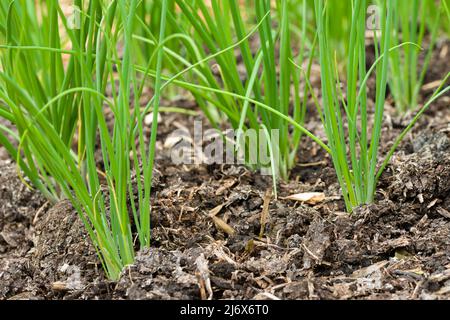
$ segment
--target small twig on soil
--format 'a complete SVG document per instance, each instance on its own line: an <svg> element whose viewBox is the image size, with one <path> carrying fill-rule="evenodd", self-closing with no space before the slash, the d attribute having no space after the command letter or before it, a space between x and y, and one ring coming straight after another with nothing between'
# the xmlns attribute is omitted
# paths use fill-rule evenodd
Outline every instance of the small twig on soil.
<svg viewBox="0 0 450 320"><path fill-rule="evenodd" d="M210 272L208 266L208 262L205 257L203 253L196 259L195 263L197 267L197 275L199 282L199 286L202 300L212 300L213 296L213 293L211 285L210 276Z"/></svg>
<svg viewBox="0 0 450 320"><path fill-rule="evenodd" d="M33 219L32 225L36 225L37 221L38 221L39 217L42 213L47 207L50 203L49 201L48 201L43 204L41 208L39 208L35 215Z"/></svg>
<svg viewBox="0 0 450 320"><path fill-rule="evenodd" d="M308 289L308 295L310 299L318 299L318 297L315 293L315 289L314 284L312 280L312 279L314 276L312 272L311 271L308 275L307 279Z"/></svg>
<svg viewBox="0 0 450 320"><path fill-rule="evenodd" d="M420 280L417 284L411 296L411 299L417 299L419 295L419 290L421 290L423 286L423 285L425 282L424 278L423 280Z"/></svg>
<svg viewBox="0 0 450 320"><path fill-rule="evenodd" d="M131 266L129 266L127 267L128 271L129 279L132 285L134 285L133 278L132 280Z"/></svg>
<svg viewBox="0 0 450 320"><path fill-rule="evenodd" d="M327 165L327 161L325 160L323 160L321 161L309 163L305 163L297 165L300 167L306 168L310 167L325 166Z"/></svg>
<svg viewBox="0 0 450 320"><path fill-rule="evenodd" d="M261 214L260 225L260 232L259 237L261 240L263 236L265 231L266 224L269 214L269 208L270 202L272 195L272 190L270 187L268 190L267 188L264 198L263 209Z"/></svg>
<svg viewBox="0 0 450 320"><path fill-rule="evenodd" d="M302 246L305 250L307 254L308 254L312 257L317 261L318 261L322 260L318 258L312 251L307 248L305 244L302 244Z"/></svg>
<svg viewBox="0 0 450 320"><path fill-rule="evenodd" d="M255 237L254 245L256 246L260 246L274 248L279 250L286 251L290 249L279 246L275 244L268 243L263 241L258 241L264 239L256 239Z"/></svg>

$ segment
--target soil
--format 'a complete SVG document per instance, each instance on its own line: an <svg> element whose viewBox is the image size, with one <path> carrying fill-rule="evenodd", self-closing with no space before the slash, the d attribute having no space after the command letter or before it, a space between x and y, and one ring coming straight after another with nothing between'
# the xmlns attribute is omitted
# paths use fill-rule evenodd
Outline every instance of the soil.
<svg viewBox="0 0 450 320"><path fill-rule="evenodd" d="M175 129L188 128L199 117L163 113L159 130L156 177L153 183L152 247L138 252L135 263L124 270L119 281L113 282L107 279L80 220L69 202L63 201L52 206L37 192L28 189L18 177L16 167L0 148L0 299L362 299L450 299L450 123L450 96L445 96L433 105L403 142L380 180L375 204L359 208L351 215L345 213L334 171L329 158L320 148L305 139L299 154L299 164L292 172L290 182L279 183L277 200L272 195L272 178L249 171L246 167L231 165L175 165L170 160L168 146L171 134ZM381 155L386 154L399 132L406 127L413 113L400 117L387 105ZM439 43L426 83L434 83L449 67L449 41ZM287 199L290 195L307 192L323 192L326 198L313 204L303 203ZM318 119L308 121L308 128L323 138ZM194 102L183 99L172 103L197 110ZM319 78L317 74L312 82L317 86ZM423 98L430 94L425 86Z"/></svg>

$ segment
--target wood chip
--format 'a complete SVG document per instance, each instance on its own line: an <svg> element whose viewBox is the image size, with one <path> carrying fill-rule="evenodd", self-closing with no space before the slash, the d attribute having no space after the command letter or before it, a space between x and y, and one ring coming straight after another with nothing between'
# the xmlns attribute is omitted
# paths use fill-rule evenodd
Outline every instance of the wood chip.
<svg viewBox="0 0 450 320"><path fill-rule="evenodd" d="M320 192L309 192L307 193L301 193L292 195L281 199L288 200L297 201L308 204L313 205L315 205L324 201L326 197L324 193Z"/></svg>
<svg viewBox="0 0 450 320"><path fill-rule="evenodd" d="M436 80L438 81L434 81L426 84L422 86L422 90L426 91L430 91L435 89L439 87L442 82L441 80Z"/></svg>
<svg viewBox="0 0 450 320"><path fill-rule="evenodd" d="M282 300L276 296L275 295L268 292L261 292L263 293L258 293L257 295L253 297L253 300L260 300L258 301L265 300L273 300L277 301L278 300Z"/></svg>
<svg viewBox="0 0 450 320"><path fill-rule="evenodd" d="M407 236L402 236L398 238L392 240L386 241L386 246L393 249L405 248L412 245L412 240Z"/></svg>
<svg viewBox="0 0 450 320"><path fill-rule="evenodd" d="M218 217L214 216L210 217L212 218L216 226L219 230L221 230L231 236L235 234L235 230L225 222L225 221Z"/></svg>
<svg viewBox="0 0 450 320"><path fill-rule="evenodd" d="M438 199L437 198L435 199L429 203L429 206L428 204L427 209L430 209L431 208L437 203Z"/></svg>
<svg viewBox="0 0 450 320"><path fill-rule="evenodd" d="M420 203L423 204L424 202L423 194L421 193L417 195L417 197Z"/></svg>
<svg viewBox="0 0 450 320"><path fill-rule="evenodd" d="M210 217L214 217L218 215L225 205L226 204L221 204L214 208L209 211L209 215Z"/></svg>
<svg viewBox="0 0 450 320"><path fill-rule="evenodd" d="M260 224L260 231L259 238L261 239L264 235L265 229L269 214L269 207L272 195L272 190L270 187L266 192L264 198L263 209L261 213Z"/></svg>
<svg viewBox="0 0 450 320"><path fill-rule="evenodd" d="M385 260L380 262L379 262L369 266L357 270L352 273L350 277L354 279L358 279L362 278L367 277L376 272L378 272L383 268L389 264L389 261Z"/></svg>
<svg viewBox="0 0 450 320"><path fill-rule="evenodd" d="M60 292L69 291L69 287L68 287L67 283L58 281L53 283L52 284L52 289L55 291Z"/></svg>
<svg viewBox="0 0 450 320"><path fill-rule="evenodd" d="M441 207L438 207L437 210L438 213L444 217L450 219L450 212L445 209Z"/></svg>
<svg viewBox="0 0 450 320"><path fill-rule="evenodd" d="M153 118L154 116L152 111L151 113L147 114L144 119L144 124L147 126L151 126L153 122ZM162 119L161 115L158 112L157 118L157 122L158 124L161 123Z"/></svg>

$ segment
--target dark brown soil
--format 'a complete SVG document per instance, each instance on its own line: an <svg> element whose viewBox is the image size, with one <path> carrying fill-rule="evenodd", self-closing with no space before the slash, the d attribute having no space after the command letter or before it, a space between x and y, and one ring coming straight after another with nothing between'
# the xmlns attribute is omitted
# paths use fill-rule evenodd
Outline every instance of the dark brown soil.
<svg viewBox="0 0 450 320"><path fill-rule="evenodd" d="M381 179L376 204L360 208L352 215L343 212L343 205L329 157L313 144L304 142L305 149L300 150L298 167L293 170L290 183L280 183L278 200L271 197L271 179L238 166L198 165L178 166L171 163L164 143L172 130L191 124L194 118L175 114L163 115L159 134L157 174L153 196L152 247L138 253L135 264L126 268L118 282L108 282L76 212L66 200L51 207L37 192L28 190L17 177L16 167L7 160L0 162L0 299L322 299L450 299L450 124L450 97L443 98L430 109L404 141ZM381 153L385 155L396 136L408 123L413 114L399 117L388 106ZM325 199L313 205L287 200L287 196L304 192L325 192ZM426 83L440 79L443 70L433 66ZM322 137L319 127L313 118L307 125ZM442 43L436 51L441 52L448 43ZM440 61L449 61L447 53Z"/></svg>

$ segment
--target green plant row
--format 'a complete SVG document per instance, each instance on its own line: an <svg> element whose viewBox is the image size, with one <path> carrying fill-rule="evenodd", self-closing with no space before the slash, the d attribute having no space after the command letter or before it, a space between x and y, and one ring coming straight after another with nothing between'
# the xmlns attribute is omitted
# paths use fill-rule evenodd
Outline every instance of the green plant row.
<svg viewBox="0 0 450 320"><path fill-rule="evenodd" d="M237 0L188 1L184 0L74 0L74 11L70 20L57 0L6 0L0 2L0 117L13 124L14 130L0 124L0 142L16 161L24 183L37 188L52 202L68 198L82 219L109 277L116 280L125 266L133 263L136 249L151 246L150 221L152 185L161 97L171 98L180 92L190 92L205 116L217 130L225 125L234 129L243 136L251 129L265 134L257 142L269 144L270 162L263 163L264 154L252 154L252 144L247 140L236 137L235 152L244 151L244 160L251 169L271 169L276 190L276 179L288 179L302 149L302 138L307 137L326 151L332 160L348 212L358 206L373 202L378 180L402 140L423 113L438 99L449 92L448 74L430 99L421 105L411 123L399 136L385 158L379 161L380 143L388 85L400 111L415 108L437 39L446 32L449 13L447 0L434 8L431 1L412 1L412 7L404 5L404 0L377 1L381 30L374 33L375 62L369 69L366 53L368 0L271 0L246 1L246 7ZM311 99L322 122L327 139L323 140L305 128ZM314 89L310 81L313 64L316 60L321 66L321 87ZM376 76L375 105L370 106L368 81L371 76ZM419 53L426 40L430 42L422 70L418 68ZM145 135L144 118L153 111L150 139ZM141 99L149 86L155 92L144 108Z"/></svg>
<svg viewBox="0 0 450 320"><path fill-rule="evenodd" d="M34 0L25 1L2 1L0 5L1 29L5 43L1 50L0 99L4 102L0 109L0 116L12 122L17 129L17 133L0 129L0 142L4 145L33 185L53 201L63 198L69 198L83 221L110 278L117 279L124 266L134 261L135 239L132 226L136 227L139 246L144 247L150 245L150 198L157 125L157 121L153 121L150 146L144 141L143 118L139 101L145 81L134 68L133 50L134 42L133 36L138 1L76 1L78 25L74 27L68 20L57 1L40 1L38 6ZM158 113L163 51L159 48L156 52L156 69L154 115ZM157 15L160 22L158 41L164 41L168 1L163 0L161 10ZM102 153L103 168L96 161L98 139ZM113 128L108 127L107 120L109 112L115 120ZM111 97L104 96L108 84L113 84ZM70 50L64 49L65 41L70 44ZM131 180L133 170L137 176L136 181ZM70 58L66 66L63 60L66 55Z"/></svg>

